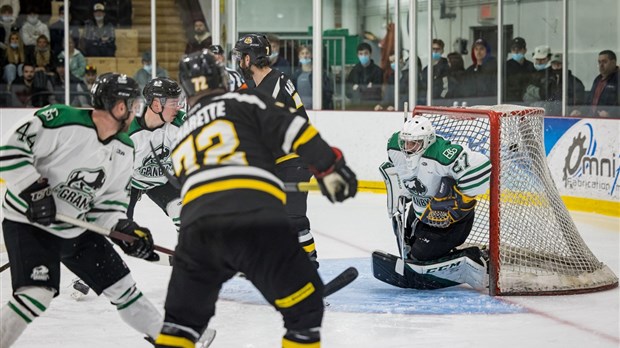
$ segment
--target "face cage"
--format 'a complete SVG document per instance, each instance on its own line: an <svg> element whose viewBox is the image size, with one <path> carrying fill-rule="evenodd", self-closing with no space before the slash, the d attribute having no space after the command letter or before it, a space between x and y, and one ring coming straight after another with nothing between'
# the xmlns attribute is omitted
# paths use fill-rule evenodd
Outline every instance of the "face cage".
<svg viewBox="0 0 620 348"><path fill-rule="evenodd" d="M401 151L406 155L415 155L419 154L423 152L425 148L425 140L424 138L409 136L404 136L400 135L399 138L399 147Z"/></svg>

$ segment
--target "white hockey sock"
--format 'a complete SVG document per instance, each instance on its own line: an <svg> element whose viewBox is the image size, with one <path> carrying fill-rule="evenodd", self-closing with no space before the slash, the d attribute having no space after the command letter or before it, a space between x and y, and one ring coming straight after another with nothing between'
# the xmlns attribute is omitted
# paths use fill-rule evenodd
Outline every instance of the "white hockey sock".
<svg viewBox="0 0 620 348"><path fill-rule="evenodd" d="M163 320L163 316L145 296L137 289L130 273L116 283L104 290L103 293L117 308L119 314L123 320L130 326L136 330L153 338L156 338L162 326Z"/></svg>
<svg viewBox="0 0 620 348"><path fill-rule="evenodd" d="M10 347L21 335L29 323L44 312L50 304L55 292L47 288L35 287L24 287L15 292L14 296L2 308L0 312L0 347Z"/></svg>

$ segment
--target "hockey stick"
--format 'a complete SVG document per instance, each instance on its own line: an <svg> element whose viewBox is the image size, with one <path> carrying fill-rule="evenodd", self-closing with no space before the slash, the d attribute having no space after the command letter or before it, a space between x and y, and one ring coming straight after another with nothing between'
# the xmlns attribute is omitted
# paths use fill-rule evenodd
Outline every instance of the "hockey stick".
<svg viewBox="0 0 620 348"><path fill-rule="evenodd" d="M71 224L75 226L84 228L89 230L109 237L127 242L132 242L138 240L138 238L130 235L126 234L113 230L109 230L94 224L88 223L88 222L60 214L56 214L56 218L57 220ZM156 245L155 244L154 249L155 250L168 255L174 255L174 251L170 249Z"/></svg>
<svg viewBox="0 0 620 348"><path fill-rule="evenodd" d="M399 237L399 242L401 258L396 261L395 267L395 271L402 276L404 273L405 259L406 255L405 240L405 226L406 220L405 211L406 197L401 195L398 199L397 215L396 213L394 217L395 217L397 221L397 226Z"/></svg>
<svg viewBox="0 0 620 348"><path fill-rule="evenodd" d="M359 274L357 269L353 267L349 267L334 278L332 280L325 284L324 289L323 296L327 297L347 286L357 278Z"/></svg>
<svg viewBox="0 0 620 348"><path fill-rule="evenodd" d="M10 266L10 262L7 262L7 263L1 266L0 269L0 273L9 268Z"/></svg>

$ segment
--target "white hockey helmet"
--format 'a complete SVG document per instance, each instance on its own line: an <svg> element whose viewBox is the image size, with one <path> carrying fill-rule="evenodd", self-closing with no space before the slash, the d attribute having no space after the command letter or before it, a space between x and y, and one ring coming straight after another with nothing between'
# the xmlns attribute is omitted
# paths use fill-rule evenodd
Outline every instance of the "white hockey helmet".
<svg viewBox="0 0 620 348"><path fill-rule="evenodd" d="M436 139L435 129L428 118L421 116L417 116L405 122L402 130L399 135L399 146L401 150L407 157L420 155L434 143Z"/></svg>

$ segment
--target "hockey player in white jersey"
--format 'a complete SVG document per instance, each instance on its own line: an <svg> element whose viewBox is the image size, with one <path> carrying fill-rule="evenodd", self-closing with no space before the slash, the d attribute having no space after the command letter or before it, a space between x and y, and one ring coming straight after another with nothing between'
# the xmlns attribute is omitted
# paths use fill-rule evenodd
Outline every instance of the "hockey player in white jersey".
<svg viewBox="0 0 620 348"><path fill-rule="evenodd" d="M0 151L0 168L7 190L2 206L4 218L2 224L5 243L9 257L13 295L1 309L0 346L4 348L12 345L32 321L45 312L54 297L59 294L61 263L82 279L98 294L103 293L116 308L123 321L138 331L151 337L157 336L163 321L162 316L137 287L126 264L104 236L56 220L56 213L84 220L136 237L133 243L114 240L126 254L151 261L158 260L158 255L153 252L154 244L151 232L126 217L126 208L129 202L130 175L133 162L133 144L125 132L133 117L132 105L139 92L137 82L125 75L110 73L99 76L92 89L94 110L77 109L63 105L50 105L37 111L5 136Z"/></svg>
<svg viewBox="0 0 620 348"><path fill-rule="evenodd" d="M373 270L376 278L397 286L424 289L440 288L465 283L481 289L486 287L486 261L477 247L455 249L465 242L471 230L475 215L476 196L485 193L489 187L491 164L489 158L462 145L452 143L437 135L431 122L426 117L418 116L407 121L400 132L394 133L387 144L389 161L380 166L388 191L388 214L392 217L394 230L402 259L382 252L373 252Z"/></svg>

